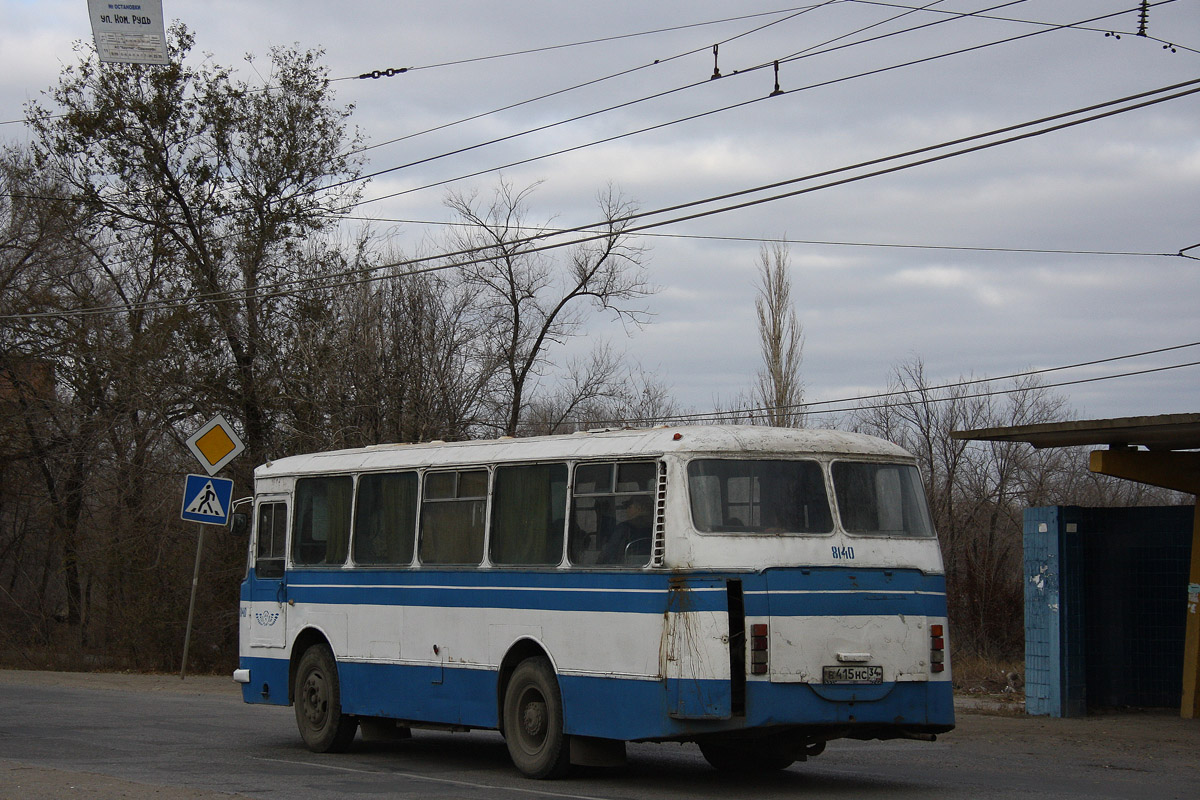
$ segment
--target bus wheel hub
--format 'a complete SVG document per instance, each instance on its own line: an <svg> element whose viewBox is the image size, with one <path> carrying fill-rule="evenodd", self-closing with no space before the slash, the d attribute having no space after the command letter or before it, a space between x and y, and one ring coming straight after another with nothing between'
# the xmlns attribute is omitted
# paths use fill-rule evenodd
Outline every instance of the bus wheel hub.
<svg viewBox="0 0 1200 800"><path fill-rule="evenodd" d="M522 716L522 723L525 733L531 737L538 737L543 733L545 725L546 707L544 702L531 702L526 704Z"/></svg>

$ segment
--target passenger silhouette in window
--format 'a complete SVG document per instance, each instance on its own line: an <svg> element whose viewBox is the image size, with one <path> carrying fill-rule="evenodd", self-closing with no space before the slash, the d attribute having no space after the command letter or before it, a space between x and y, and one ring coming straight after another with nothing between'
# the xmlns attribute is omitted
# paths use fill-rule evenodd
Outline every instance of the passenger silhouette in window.
<svg viewBox="0 0 1200 800"><path fill-rule="evenodd" d="M630 555L648 555L653 520L650 498L644 495L636 495L619 504L617 509L625 513L624 521L617 524L601 552L600 562L608 564L624 562L628 547L631 551ZM635 548L629 547L636 542Z"/></svg>

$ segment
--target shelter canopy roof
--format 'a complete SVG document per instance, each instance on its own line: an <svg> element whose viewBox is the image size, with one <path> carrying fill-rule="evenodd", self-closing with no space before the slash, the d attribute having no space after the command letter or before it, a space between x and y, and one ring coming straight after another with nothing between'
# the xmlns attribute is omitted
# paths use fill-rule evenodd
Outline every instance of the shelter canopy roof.
<svg viewBox="0 0 1200 800"><path fill-rule="evenodd" d="M1084 420L951 432L952 438L963 440L1014 442L1026 442L1038 448L1092 445L1107 445L1114 448L1135 447L1140 446L1153 451L1200 450L1200 414L1172 414L1166 415L1090 420Z"/></svg>

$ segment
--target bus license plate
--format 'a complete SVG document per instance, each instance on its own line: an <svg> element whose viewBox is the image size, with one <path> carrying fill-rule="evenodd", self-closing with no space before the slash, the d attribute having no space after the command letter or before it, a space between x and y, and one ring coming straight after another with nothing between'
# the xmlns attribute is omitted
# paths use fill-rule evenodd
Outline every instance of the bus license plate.
<svg viewBox="0 0 1200 800"><path fill-rule="evenodd" d="M823 666L823 684L881 684L883 680L883 673L882 666L875 665L871 666Z"/></svg>

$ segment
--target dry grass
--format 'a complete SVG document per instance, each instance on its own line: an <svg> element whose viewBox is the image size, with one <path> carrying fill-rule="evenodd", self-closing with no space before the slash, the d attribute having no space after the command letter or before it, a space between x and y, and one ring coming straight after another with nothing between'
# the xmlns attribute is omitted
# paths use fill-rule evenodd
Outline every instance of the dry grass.
<svg viewBox="0 0 1200 800"><path fill-rule="evenodd" d="M1024 698L1024 661L998 661L971 654L953 654L951 667L955 692L971 694L1014 695Z"/></svg>

